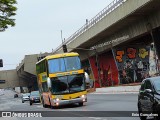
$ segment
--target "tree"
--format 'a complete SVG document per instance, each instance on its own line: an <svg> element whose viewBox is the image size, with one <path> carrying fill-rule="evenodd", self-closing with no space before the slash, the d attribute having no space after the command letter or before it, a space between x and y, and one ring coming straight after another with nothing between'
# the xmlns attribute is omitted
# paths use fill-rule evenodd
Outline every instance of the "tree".
<svg viewBox="0 0 160 120"><path fill-rule="evenodd" d="M8 26L15 26L15 19L14 19L11 17L16 15L16 13L15 13L17 9L17 8L13 5L17 3L16 0L0 0L0 32L5 31L6 28L7 30Z"/></svg>

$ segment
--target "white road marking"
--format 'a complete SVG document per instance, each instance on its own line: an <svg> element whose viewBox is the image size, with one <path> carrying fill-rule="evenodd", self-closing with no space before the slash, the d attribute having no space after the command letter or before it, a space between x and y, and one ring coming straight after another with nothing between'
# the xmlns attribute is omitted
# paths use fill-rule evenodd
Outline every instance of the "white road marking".
<svg viewBox="0 0 160 120"><path fill-rule="evenodd" d="M96 120L109 120L107 119L97 117L88 117L88 118Z"/></svg>
<svg viewBox="0 0 160 120"><path fill-rule="evenodd" d="M36 106L39 108L43 108L43 106Z"/></svg>
<svg viewBox="0 0 160 120"><path fill-rule="evenodd" d="M5 99L7 98L1 98L1 100Z"/></svg>
<svg viewBox="0 0 160 120"><path fill-rule="evenodd" d="M138 94L138 92L118 92L120 93L116 92L108 92L110 93L104 92L96 92L94 93L88 93L91 94Z"/></svg>
<svg viewBox="0 0 160 120"><path fill-rule="evenodd" d="M0 111L6 110L11 108L10 107L5 105L0 107Z"/></svg>

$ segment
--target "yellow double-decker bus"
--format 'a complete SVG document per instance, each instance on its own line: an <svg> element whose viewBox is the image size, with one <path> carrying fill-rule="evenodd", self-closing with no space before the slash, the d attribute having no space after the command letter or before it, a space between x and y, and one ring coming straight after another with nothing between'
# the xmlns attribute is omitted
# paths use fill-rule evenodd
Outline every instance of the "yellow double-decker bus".
<svg viewBox="0 0 160 120"><path fill-rule="evenodd" d="M41 100L44 108L45 107L50 106L52 109L54 106L58 106L68 104L77 103L81 106L83 106L83 102L87 102L87 98L86 94L87 94L85 82L85 79L87 79L85 76L84 70L81 68L81 64L79 56L79 54L77 53L71 52L73 53L67 53L51 55L44 58L38 62L36 64L37 77L39 89L41 96Z"/></svg>

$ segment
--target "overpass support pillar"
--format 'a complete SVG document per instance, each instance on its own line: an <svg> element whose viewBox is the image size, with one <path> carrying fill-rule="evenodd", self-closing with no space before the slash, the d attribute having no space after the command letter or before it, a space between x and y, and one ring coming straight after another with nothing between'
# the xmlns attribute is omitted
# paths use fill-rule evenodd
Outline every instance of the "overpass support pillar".
<svg viewBox="0 0 160 120"><path fill-rule="evenodd" d="M152 37L156 50L156 51L158 58L158 64L157 65L159 66L157 66L160 74L160 28L158 28L154 30L151 32Z"/></svg>

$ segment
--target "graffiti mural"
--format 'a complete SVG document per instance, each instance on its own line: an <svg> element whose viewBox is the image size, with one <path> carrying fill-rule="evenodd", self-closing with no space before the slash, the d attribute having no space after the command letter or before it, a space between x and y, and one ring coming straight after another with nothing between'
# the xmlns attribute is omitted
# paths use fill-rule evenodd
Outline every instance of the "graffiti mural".
<svg viewBox="0 0 160 120"><path fill-rule="evenodd" d="M118 68L120 83L122 84L126 84L136 82L140 82L145 78L149 76L149 48L151 47L141 47L137 46L135 47L117 48L114 49L116 63Z"/></svg>
<svg viewBox="0 0 160 120"><path fill-rule="evenodd" d="M156 74L157 74L159 69L158 66L158 56L156 54L156 50L154 46L153 47L153 43L152 42L152 46L150 50L149 60L150 66L150 71L149 72L150 76L156 76Z"/></svg>
<svg viewBox="0 0 160 120"><path fill-rule="evenodd" d="M114 62L114 58L111 52L106 52L108 53L104 53L100 55L98 55L98 63L97 65L95 56L93 57L91 57L89 58L93 72L95 80L95 87L100 87L100 81L101 83L101 87L111 86L114 85L118 85L118 72L115 61Z"/></svg>

